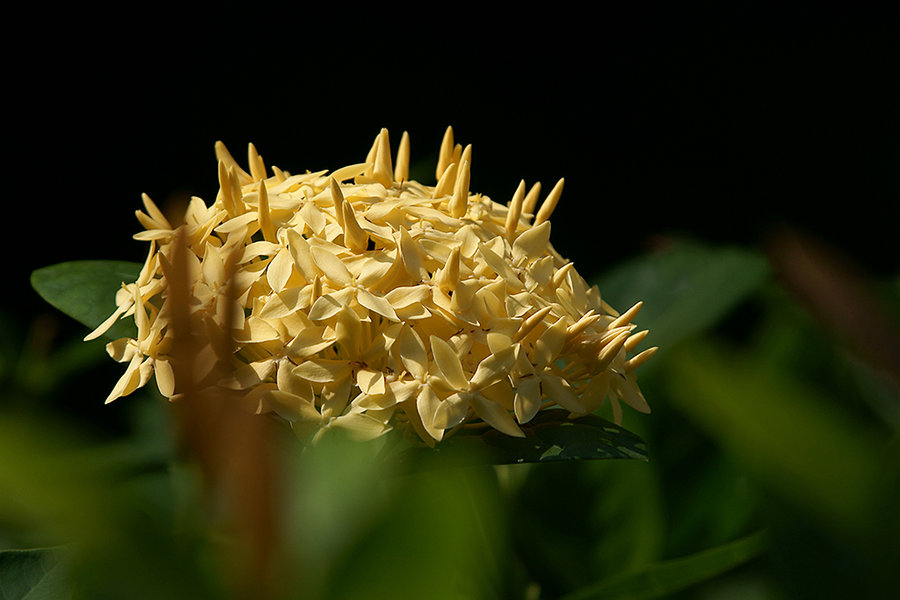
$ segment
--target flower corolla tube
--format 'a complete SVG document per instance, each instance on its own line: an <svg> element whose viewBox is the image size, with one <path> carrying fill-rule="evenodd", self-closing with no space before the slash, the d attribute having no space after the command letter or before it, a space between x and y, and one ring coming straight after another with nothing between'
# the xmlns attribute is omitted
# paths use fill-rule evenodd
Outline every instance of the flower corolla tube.
<svg viewBox="0 0 900 600"><path fill-rule="evenodd" d="M274 412L306 435L338 426L367 439L404 427L432 445L464 426L489 426L511 436L524 436L522 428L542 409L559 406L573 417L589 414L609 401L615 421L621 422L621 401L641 412L650 412L633 373L657 348L630 355L647 334L632 323L641 302L619 315L550 244L550 217L562 193L562 178L538 205L541 184L520 184L506 205L469 190L472 147L455 144L448 126L441 145L433 187L409 179L409 137L404 132L393 161L388 131L382 128L364 161L334 170L292 174L273 166L268 169L253 144L249 145L249 170L243 169L220 141L216 146L219 189L212 205L194 196L176 227L146 194L136 216L145 230L133 236L151 246L138 279L117 291L115 312L85 339L100 337L116 320L134 318L137 337L117 339L106 346L111 357L128 365L106 402L134 392L154 377L162 395L176 402L183 394L175 341L175 255L182 247L188 321L192 331L207 331L206 341L192 353L193 382L228 390L258 414ZM231 342L226 357L214 341L224 335ZM229 365L225 375L210 366L219 361Z"/></svg>

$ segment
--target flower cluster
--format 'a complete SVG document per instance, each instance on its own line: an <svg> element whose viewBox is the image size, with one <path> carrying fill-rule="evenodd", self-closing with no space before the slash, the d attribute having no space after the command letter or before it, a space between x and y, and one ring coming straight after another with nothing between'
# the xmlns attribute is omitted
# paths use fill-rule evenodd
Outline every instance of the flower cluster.
<svg viewBox="0 0 900 600"><path fill-rule="evenodd" d="M222 143L216 145L220 190L211 206L195 196L188 205L183 222L175 228L146 194L137 217L145 229L133 237L150 242L150 250L137 281L123 285L116 297L117 310L86 339L98 337L120 318L134 318L138 336L114 341L106 347L113 358L128 365L106 402L128 394L155 378L161 394L177 401L182 383L175 375L172 277L176 240L183 239L192 328L228 334L232 344L228 375L214 383L239 392L256 412L275 412L303 432L338 426L372 438L394 427L409 427L431 445L466 423L482 422L510 436L523 436L522 428L540 409L557 404L575 417L595 411L609 398L616 420L621 420L620 400L641 412L649 411L632 372L655 352L655 348L627 357L648 332L636 332L632 321L641 303L620 315L551 247L549 218L561 195L563 179L550 191L535 213L541 190L521 183L506 206L469 190L471 147L455 144L449 127L441 146L434 187L409 180L409 137L404 133L393 161L387 129L379 132L364 162L333 170L293 175L274 166L268 170L252 143L249 148L249 172L240 167ZM211 340L193 356L194 377L202 381L222 358Z"/></svg>

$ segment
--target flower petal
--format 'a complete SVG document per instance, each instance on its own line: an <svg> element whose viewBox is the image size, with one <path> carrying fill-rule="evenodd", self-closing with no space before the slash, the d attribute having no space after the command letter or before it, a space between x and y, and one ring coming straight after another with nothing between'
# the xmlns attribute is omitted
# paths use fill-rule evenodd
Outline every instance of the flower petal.
<svg viewBox="0 0 900 600"><path fill-rule="evenodd" d="M472 407L478 416L494 428L510 436L517 437L525 437L524 433L519 427L508 411L495 402L490 401L480 394L477 393L472 396L471 403Z"/></svg>
<svg viewBox="0 0 900 600"><path fill-rule="evenodd" d="M497 275L503 278L511 290L519 291L524 289L524 285L510 266L508 262L491 250L488 245L481 243L478 250L484 260Z"/></svg>
<svg viewBox="0 0 900 600"><path fill-rule="evenodd" d="M160 394L167 398L171 398L175 393L175 383L174 372L169 360L160 359L156 359L154 363L154 370L157 384Z"/></svg>
<svg viewBox="0 0 900 600"><path fill-rule="evenodd" d="M86 336L83 339L83 341L90 341L99 337L105 333L123 314L131 308L133 301L129 301L127 305L120 306L102 323Z"/></svg>
<svg viewBox="0 0 900 600"><path fill-rule="evenodd" d="M613 377L611 380L611 387L624 402L636 410L643 413L650 413L651 410L639 388L633 375L629 373L624 379L620 377Z"/></svg>
<svg viewBox="0 0 900 600"><path fill-rule="evenodd" d="M535 365L538 369L545 367L555 361L565 345L567 338L567 326L565 318L560 318L552 325L544 331L535 343Z"/></svg>
<svg viewBox="0 0 900 600"><path fill-rule="evenodd" d="M427 351L419 335L409 325L404 325L392 349L408 372L419 380L423 379L427 373L428 367Z"/></svg>
<svg viewBox="0 0 900 600"><path fill-rule="evenodd" d="M360 354L363 342L363 326L357 313L344 305L339 312L335 326L335 343L340 347L341 355L348 357L356 357Z"/></svg>
<svg viewBox="0 0 900 600"><path fill-rule="evenodd" d="M541 398L540 379L537 377L527 377L519 381L516 391L514 402L514 410L517 420L521 425L532 420L537 413L542 405Z"/></svg>
<svg viewBox="0 0 900 600"><path fill-rule="evenodd" d="M409 274L418 282L426 281L429 277L427 270L424 265L423 258L417 242L413 240L409 232L405 227L401 227L399 235L399 246L404 265Z"/></svg>
<svg viewBox="0 0 900 600"><path fill-rule="evenodd" d="M266 279L273 291L278 292L283 291L293 272L293 260L290 253L287 249L281 249L275 256L266 270Z"/></svg>
<svg viewBox="0 0 900 600"><path fill-rule="evenodd" d="M380 396L387 393L387 389L383 371L361 368L357 370L356 379L357 385L364 394Z"/></svg>
<svg viewBox="0 0 900 600"><path fill-rule="evenodd" d="M380 420L365 413L351 413L337 418L331 425L346 431L355 439L362 441L374 439L389 431L391 428Z"/></svg>
<svg viewBox="0 0 900 600"><path fill-rule="evenodd" d="M584 389L580 399L586 410L593 412L601 407L607 396L610 386L610 375L607 370L592 377L590 381Z"/></svg>
<svg viewBox="0 0 900 600"><path fill-rule="evenodd" d="M328 294L318 298L313 304L309 311L309 319L313 321L319 321L329 319L339 313L345 307L333 295Z"/></svg>
<svg viewBox="0 0 900 600"><path fill-rule="evenodd" d="M400 319L389 301L384 298L375 296L363 288L357 288L357 301L363 306L368 309L393 321L400 321Z"/></svg>
<svg viewBox="0 0 900 600"><path fill-rule="evenodd" d="M126 370L117 382L105 401L106 405L111 402L120 397L128 395L138 388L141 380L141 374L140 370L143 360L143 356L139 354L134 354L126 368Z"/></svg>
<svg viewBox="0 0 900 600"><path fill-rule="evenodd" d="M272 359L265 360L249 363L235 370L230 381L222 383L228 387L234 389L248 389L257 385L272 375L275 371L276 362Z"/></svg>
<svg viewBox="0 0 900 600"><path fill-rule="evenodd" d="M303 275L307 282L311 282L320 272L312 258L309 244L300 233L293 229L289 229L286 235L288 243L288 248L297 270Z"/></svg>
<svg viewBox="0 0 900 600"><path fill-rule="evenodd" d="M435 362L441 374L450 387L458 391L465 391L469 389L469 380L465 373L460 360L453 346L444 340L433 335L429 337L429 341Z"/></svg>
<svg viewBox="0 0 900 600"><path fill-rule="evenodd" d="M290 356L295 359L305 359L331 346L335 341L335 337L326 337L324 327L309 327L299 332L287 345L285 349Z"/></svg>
<svg viewBox="0 0 900 600"><path fill-rule="evenodd" d="M495 383L508 375L516 359L515 346L510 346L497 353L493 353L480 362L471 380L470 385L472 390L483 388Z"/></svg>
<svg viewBox="0 0 900 600"><path fill-rule="evenodd" d="M291 372L296 376L311 382L318 383L329 383L342 380L350 375L351 370L347 361L340 360L320 359L310 359L295 367Z"/></svg>
<svg viewBox="0 0 900 600"><path fill-rule="evenodd" d="M327 280L342 287L350 286L353 281L351 273L340 259L330 252L318 246L310 246L310 252L313 259Z"/></svg>
<svg viewBox="0 0 900 600"><path fill-rule="evenodd" d="M421 420L424 430L433 438L437 441L442 440L444 429L434 426L434 420L435 414L441 402L430 386L422 386L416 400L416 409Z"/></svg>
<svg viewBox="0 0 900 600"><path fill-rule="evenodd" d="M431 297L431 292L428 286L424 285L418 285L414 286L409 286L397 287L385 294L385 298L391 305L395 309L401 309L416 303L420 303Z"/></svg>
<svg viewBox="0 0 900 600"><path fill-rule="evenodd" d="M447 429L456 426L464 420L468 411L469 405L469 395L453 394L442 401L435 410L433 424L434 428Z"/></svg>
<svg viewBox="0 0 900 600"><path fill-rule="evenodd" d="M297 395L279 390L269 390L264 397L265 402L269 405L269 408L285 419L292 422L297 421L302 421L319 422L323 420L322 416L315 407L313 403L307 399Z"/></svg>
<svg viewBox="0 0 900 600"><path fill-rule="evenodd" d="M265 320L257 316L250 316L244 322L244 326L242 330L235 332L234 337L235 341L239 343L260 343L277 340L280 336L279 332Z"/></svg>
<svg viewBox="0 0 900 600"><path fill-rule="evenodd" d="M559 376L549 373L544 373L540 375L542 388L547 397L572 413L578 415L582 415L587 414L587 411L574 391L566 380Z"/></svg>
<svg viewBox="0 0 900 600"><path fill-rule="evenodd" d="M513 244L513 263L520 264L529 260L533 260L541 256L546 250L548 246L550 237L550 221L544 221L544 222L527 230L518 236Z"/></svg>
<svg viewBox="0 0 900 600"><path fill-rule="evenodd" d="M327 220L324 214L318 208L313 201L304 203L299 212L300 215L303 220L315 234L320 235L327 225Z"/></svg>
<svg viewBox="0 0 900 600"><path fill-rule="evenodd" d="M337 417L342 413L348 404L352 383L353 383L349 377L340 381L335 385L325 387L321 395L322 399L321 413L325 418Z"/></svg>
<svg viewBox="0 0 900 600"><path fill-rule="evenodd" d="M420 386L419 382L413 381L393 381L388 384L389 394L394 400L394 404L399 404L407 401L413 398L417 393Z"/></svg>

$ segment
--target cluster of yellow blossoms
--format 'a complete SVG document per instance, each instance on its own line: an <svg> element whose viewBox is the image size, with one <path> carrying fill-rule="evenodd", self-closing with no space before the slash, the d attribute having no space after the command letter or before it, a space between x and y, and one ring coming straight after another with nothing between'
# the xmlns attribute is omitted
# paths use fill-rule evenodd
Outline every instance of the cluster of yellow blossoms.
<svg viewBox="0 0 900 600"><path fill-rule="evenodd" d="M170 276L177 233L181 232L187 258L191 322L230 333L233 351L228 376L214 384L238 391L258 413L273 411L304 432L338 426L372 438L394 427L411 427L429 445L467 423L483 422L510 436L523 436L522 428L540 409L557 404L575 417L595 411L609 398L616 421L621 419L620 399L642 413L649 411L632 372L656 351L655 347L627 358L647 332L637 332L631 322L641 303L619 316L550 245L550 216L562 192L562 180L550 191L535 214L541 184L527 190L523 180L507 206L469 191L471 148L455 144L449 127L441 146L434 187L409 180L409 137L404 133L393 162L387 130L381 130L364 162L333 170L292 175L273 166L270 175L252 143L249 149L249 172L243 170L220 142L216 146L220 189L212 206L195 197L189 203L183 223L174 228L147 195L137 217L146 230L133 237L150 242L150 251L137 280L118 290L116 311L86 339L98 337L120 318L134 317L138 336L114 341L106 347L113 358L129 365L106 402L131 393L155 376L161 394L175 400L180 393L174 367ZM219 358L212 342L193 356L195 378L202 380Z"/></svg>

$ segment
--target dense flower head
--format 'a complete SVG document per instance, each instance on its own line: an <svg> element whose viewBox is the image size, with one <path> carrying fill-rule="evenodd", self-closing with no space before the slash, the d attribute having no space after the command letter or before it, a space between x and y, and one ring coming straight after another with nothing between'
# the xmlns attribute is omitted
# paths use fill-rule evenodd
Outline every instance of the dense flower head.
<svg viewBox="0 0 900 600"><path fill-rule="evenodd" d="M134 318L138 335L111 342L106 348L113 358L128 365L106 402L131 393L154 377L162 395L177 401L184 383L175 376L172 275L176 248L184 248L191 328L208 332L208 341L192 356L195 380L209 379L223 357L231 367L213 384L236 392L256 413L274 412L305 434L341 427L365 437L376 437L394 428L409 428L430 445L466 424L482 423L515 437L540 409L558 405L575 417L593 412L609 400L616 420L621 421L620 400L641 412L650 412L632 372L656 351L655 347L628 358L647 331L636 332L632 321L641 303L619 315L551 246L549 218L563 192L561 179L537 207L541 188L522 181L506 206L469 190L471 147L454 144L452 128L445 130L433 187L409 179L409 137L404 133L393 161L388 132L382 128L364 162L328 171L293 174L273 166L268 170L253 144L249 145L249 171L242 169L222 143L217 143L219 191L211 206L195 196L188 204L183 222L174 227L148 196L143 196L144 211L135 212L144 230L133 237L150 242L150 250L137 281L123 284L116 297L117 310L86 339L99 337L119 318ZM226 358L213 341L224 333L231 344Z"/></svg>

